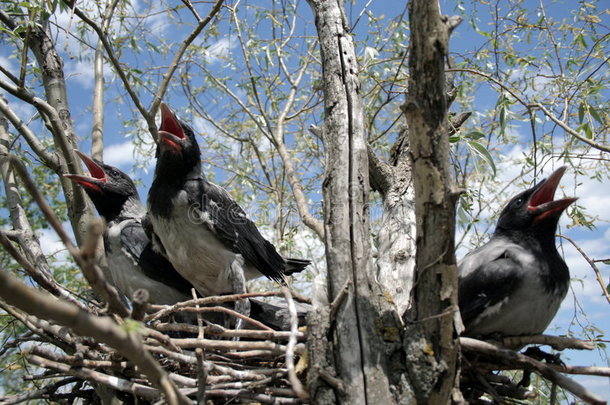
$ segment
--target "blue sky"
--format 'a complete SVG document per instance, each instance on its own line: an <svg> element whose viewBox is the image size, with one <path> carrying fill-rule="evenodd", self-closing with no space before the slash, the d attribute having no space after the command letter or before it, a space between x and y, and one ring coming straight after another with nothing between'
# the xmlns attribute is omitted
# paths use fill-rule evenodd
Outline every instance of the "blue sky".
<svg viewBox="0 0 610 405"><path fill-rule="evenodd" d="M592 270L579 253L566 241L561 246L573 278L572 288L548 332L561 335L571 332L580 335L580 324L593 325L603 331L610 331L609 305L601 295ZM578 203L585 208L588 214L598 218L595 229L588 230L581 227L567 228L569 221L565 216L562 220L561 232L574 239L593 258L610 258L610 197L608 181L600 183L585 176L576 177L567 172L557 194L580 197ZM150 156L136 156L129 128L123 128L115 110L120 110L126 107L118 105L107 105L105 128L105 161L128 172L134 177L142 180L141 197L145 199L154 163ZM91 130L91 115L90 110L93 81L93 71L91 63L66 56L65 60L71 107L77 133L89 134ZM453 34L451 45L452 51L459 52L476 49L485 38L475 32L471 26L464 22ZM505 148L498 163L498 179L507 182L519 177L520 172L512 159L519 157L523 150L521 144ZM566 363L576 365L608 365L608 352L600 351L589 353L568 351L563 355L571 360ZM219 62L216 55L237 52L229 34L208 48L207 60L211 67ZM577 377L580 381L605 398L610 399L610 379L599 377ZM156 27L159 36L166 36L168 41L172 35L183 34L167 24L165 19L158 17L148 23ZM486 108L495 104L498 94L489 88L482 87L475 105ZM59 34L58 39L59 47L63 54L77 55L81 51L70 37ZM385 14L390 18L399 12L395 2L372 1L369 7ZM549 2L547 12L554 16L563 17L570 2ZM0 63L15 73L18 66L16 61L8 58L8 50L3 44L0 48ZM24 117L31 117L32 109L11 99L11 106ZM110 84L107 95L109 100L116 95L116 87L110 70L106 69L107 79ZM45 231L45 244L51 252L57 245L55 236ZM353 19L359 16L364 2L359 1L347 12ZM557 161L548 160L542 177L562 163ZM505 201L496 201L484 215L491 215L500 209ZM201 121L194 123L197 130L203 134L211 129ZM489 30L485 14L481 12L482 17L478 25L482 31ZM443 1L444 12L452 15L454 3ZM610 278L608 266L598 263L607 283ZM528 139L527 128L515 127L524 141ZM64 14L60 19L60 23L67 27L70 23L70 17ZM83 151L88 152L89 142L84 135L81 145ZM512 186L506 194L513 194L521 189ZM142 167L134 168L134 158L143 163ZM458 257L462 256L467 249L463 247L458 250ZM144 7L142 1L135 1L135 8ZM478 6L484 11L488 6L481 2ZM531 1L532 7L537 5L538 1ZM218 178L226 178L221 171ZM534 180L530 177L525 179L528 183ZM361 21L358 28L365 26ZM150 142L149 151L154 147ZM179 109L185 106L175 105Z"/></svg>

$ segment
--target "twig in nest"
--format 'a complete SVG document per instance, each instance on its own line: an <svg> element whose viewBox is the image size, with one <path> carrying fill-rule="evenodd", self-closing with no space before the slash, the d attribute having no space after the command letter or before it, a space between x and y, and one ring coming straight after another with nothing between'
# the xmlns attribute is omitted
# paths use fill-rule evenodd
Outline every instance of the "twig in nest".
<svg viewBox="0 0 610 405"><path fill-rule="evenodd" d="M320 368L318 371L318 375L328 384L336 391L342 394L346 393L345 392L345 386L341 379L334 376L325 369Z"/></svg>
<svg viewBox="0 0 610 405"><path fill-rule="evenodd" d="M195 349L195 353L197 361L197 404L204 404L206 400L206 385L208 374L205 365L205 351L203 348L199 347ZM202 317L200 312L197 312L197 319L198 339L203 340L205 336ZM191 289L193 299L197 299L197 295L195 289ZM199 308L198 304L195 308Z"/></svg>
<svg viewBox="0 0 610 405"><path fill-rule="evenodd" d="M27 359L35 365L46 368L52 368L60 371L66 374L91 381L94 381L108 386L119 391L131 393L140 397L151 400L157 400L161 394L158 389L150 387L112 376L87 368L74 368L66 364L50 360L37 356L31 356Z"/></svg>
<svg viewBox="0 0 610 405"><path fill-rule="evenodd" d="M177 346L181 348L192 349L199 347L209 350L229 351L238 350L244 351L247 350L264 350L278 354L285 354L286 346L267 341L230 341L206 339L188 338L183 339L172 339L172 342Z"/></svg>
<svg viewBox="0 0 610 405"><path fill-rule="evenodd" d="M183 405L190 404L189 400L181 394L171 382L163 369L145 349L143 344L113 322L110 318L93 316L68 303L58 300L47 292L28 287L13 276L0 270L0 295L10 304L39 318L48 319L68 327L81 336L89 336L102 343L106 343L133 362L149 379L152 384L161 388L170 405L179 404Z"/></svg>
<svg viewBox="0 0 610 405"><path fill-rule="evenodd" d="M596 395L583 386L573 380L562 375L547 365L541 362L524 355L511 350L500 348L490 343L467 337L460 337L460 344L463 351L475 355L481 355L501 364L510 365L515 369L530 370L534 371L551 382L560 386L586 402L596 405L605 405L606 401Z"/></svg>
<svg viewBox="0 0 610 405"><path fill-rule="evenodd" d="M260 393L254 393L248 390L209 390L207 394L211 397L215 397L228 398L232 399L236 397L241 398L250 399L261 403L268 404L300 404L303 402L299 399L295 398L283 398Z"/></svg>
<svg viewBox="0 0 610 405"><path fill-rule="evenodd" d="M573 338L555 336L545 335L535 335L533 336L512 336L504 337L499 341L490 340L491 343L496 343L504 347L510 348L515 347L520 348L526 345L531 344L547 345L557 350L571 349L582 350L594 350L595 346L592 342Z"/></svg>
<svg viewBox="0 0 610 405"><path fill-rule="evenodd" d="M287 331L264 330L244 329L234 330L236 329L228 329L216 324L211 324L202 328L204 329L204 334L229 338L245 338L261 340L288 340L291 336L291 332ZM179 323L158 323L156 322L151 325L156 329L164 332L171 331L186 332L195 334L198 333L198 326ZM305 333L298 331L295 335L298 341L304 341L306 337Z"/></svg>
<svg viewBox="0 0 610 405"><path fill-rule="evenodd" d="M153 339L157 341L171 350L180 353L183 351L177 346L172 341L170 337L160 332L150 328L146 328L145 333L148 337Z"/></svg>
<svg viewBox="0 0 610 405"><path fill-rule="evenodd" d="M4 405L13 405L37 399L49 398L53 394L61 387L66 385L71 384L79 380L78 378L74 377L69 377L54 383L49 384L39 389L11 396L0 396L0 402Z"/></svg>
<svg viewBox="0 0 610 405"><path fill-rule="evenodd" d="M290 337L286 349L286 365L288 369L289 380L294 391L298 397L304 400L308 400L308 395L304 389L301 382L296 375L294 363L294 350L297 343L296 335L298 331L298 317L296 307L290 291L287 287L283 286L282 289L287 303L290 316L290 323L291 327L290 332Z"/></svg>
<svg viewBox="0 0 610 405"><path fill-rule="evenodd" d="M145 319L146 322L157 320L185 308L194 308L195 305L205 306L210 305L217 305L229 302L233 302L244 298L269 297L283 296L282 292L271 291L267 292L234 294L193 299L188 301L181 302L171 306L163 305L150 305L150 308L159 312L148 315ZM311 300L307 299L302 302L311 303Z"/></svg>

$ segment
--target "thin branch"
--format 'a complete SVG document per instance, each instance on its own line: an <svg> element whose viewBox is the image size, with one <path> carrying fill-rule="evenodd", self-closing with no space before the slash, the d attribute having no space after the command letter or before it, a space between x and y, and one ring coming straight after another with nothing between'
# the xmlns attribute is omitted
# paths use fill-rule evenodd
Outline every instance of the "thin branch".
<svg viewBox="0 0 610 405"><path fill-rule="evenodd" d="M12 405L30 401L37 399L43 399L48 398L53 394L60 388L66 385L74 383L80 380L75 377L68 377L54 383L49 384L39 389L11 396L6 396L0 397L0 402L4 405Z"/></svg>
<svg viewBox="0 0 610 405"><path fill-rule="evenodd" d="M84 310L86 309L86 306L71 296L69 291L66 289L48 274L35 267L15 248L5 235L4 231L0 230L0 244L16 261L38 285L50 292L55 296L64 298L73 304Z"/></svg>
<svg viewBox="0 0 610 405"><path fill-rule="evenodd" d="M203 306L233 302L244 298L263 297L282 296L282 292L271 291L266 292L250 293L238 294L234 294L219 296L215 296L195 299L178 303L172 306L160 305L151 305L150 308L159 312L148 315L145 321L153 321L169 315L182 309L199 305ZM311 304L311 300L307 299L299 300L299 297L295 296L295 300ZM193 307L193 312L197 312L199 310ZM202 310L203 308L198 309Z"/></svg>
<svg viewBox="0 0 610 405"><path fill-rule="evenodd" d="M593 270L596 276L596 278L599 284L603 294L610 304L610 294L607 289L602 275L594 260L591 259L580 247L573 239L564 235L558 235L571 243L589 264Z"/></svg>
<svg viewBox="0 0 610 405"><path fill-rule="evenodd" d="M544 106L539 103L529 104L529 107L536 108L540 109L548 118L563 129L568 133L579 140L601 151L606 152L610 152L610 146L608 146L601 144L583 136L576 131L571 128L563 121L558 118Z"/></svg>
<svg viewBox="0 0 610 405"><path fill-rule="evenodd" d="M301 382L297 377L294 364L294 350L297 343L297 339L296 337L298 330L298 319L296 307L290 291L287 287L283 286L282 291L287 302L290 315L290 338L286 347L286 365L288 369L289 380L294 391L298 397L306 401L309 397L306 391L305 391Z"/></svg>
<svg viewBox="0 0 610 405"><path fill-rule="evenodd" d="M107 35L105 33L101 27L92 20L76 6L76 1L64 0L64 3L68 5L78 17L95 31L101 41L109 59L116 73L117 74L135 106L145 118L148 123L148 112L138 97L122 67L121 63L115 53Z"/></svg>
<svg viewBox="0 0 610 405"><path fill-rule="evenodd" d="M610 147L594 141L583 136L573 129L562 120L558 118L549 110L543 105L539 103L528 103L524 100L511 89L498 80L483 72L472 69L456 68L446 70L450 72L465 72L478 75L492 82L504 90L527 109L537 109L542 110L543 114L569 134L581 141L603 152L610 152Z"/></svg>
<svg viewBox="0 0 610 405"><path fill-rule="evenodd" d="M507 349L503 349L489 343L472 338L460 337L459 339L462 350L466 353L482 355L500 363L512 365L516 368L534 371L551 382L556 384L570 392L579 398L591 404L598 405L605 405L606 401L596 395L583 386L573 380L562 375L547 365L522 354Z"/></svg>
<svg viewBox="0 0 610 405"><path fill-rule="evenodd" d="M47 293L42 291L30 288L5 271L0 271L0 295L10 304L28 313L43 319L48 319L70 328L77 334L84 336L89 336L100 342L108 344L139 367L140 371L146 375L151 383L162 390L171 405L190 405L190 401L180 393L170 380L165 372L145 349L141 341L133 334L120 327L108 318L93 316L68 303L56 299ZM68 367L64 371L68 373L79 373L84 370L74 370Z"/></svg>
<svg viewBox="0 0 610 405"><path fill-rule="evenodd" d="M198 19L198 24L193 30L185 39L181 41L181 45L175 53L173 58L166 72L165 73L153 100L149 112L150 114L145 115L150 129L153 136L156 139L157 128L154 122L154 115L158 109L166 92L170 82L185 52L199 34L208 24L220 10L225 0L217 0L208 14L204 19L200 19L196 12L195 15ZM153 118L150 123L148 119L149 116Z"/></svg>
<svg viewBox="0 0 610 405"><path fill-rule="evenodd" d="M40 367L54 369L69 375L103 384L111 388L122 392L126 392L145 399L152 400L158 400L160 395L159 390L142 384L132 382L124 379L109 375L84 367L74 368L67 364L54 361L38 356L33 355L28 357L29 362ZM187 398L185 405L190 403Z"/></svg>
<svg viewBox="0 0 610 405"><path fill-rule="evenodd" d="M595 345L591 342L573 338L547 335L536 335L532 336L512 336L504 337L497 343L507 348L514 347L522 347L529 344L547 345L557 350L571 349L582 350L595 350Z"/></svg>
<svg viewBox="0 0 610 405"><path fill-rule="evenodd" d="M52 170L57 173L61 173L59 157L58 157L57 153L48 151L46 147L40 142L36 136L22 120L17 116L4 99L0 96L0 114L4 115L11 123L16 130L20 133L37 156L39 156L43 163ZM0 87L10 92L6 86L14 90L13 86L6 82L0 79ZM27 100L32 100L29 96Z"/></svg>

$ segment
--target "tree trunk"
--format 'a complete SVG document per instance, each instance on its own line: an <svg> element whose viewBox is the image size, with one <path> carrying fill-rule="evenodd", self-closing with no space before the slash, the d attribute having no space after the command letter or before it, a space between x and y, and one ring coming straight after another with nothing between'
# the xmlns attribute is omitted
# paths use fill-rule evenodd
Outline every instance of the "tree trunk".
<svg viewBox="0 0 610 405"><path fill-rule="evenodd" d="M450 403L456 385L457 373L458 344L454 320L458 313L457 300L457 271L454 248L455 216L455 205L458 194L453 184L449 162L449 144L447 122L447 105L445 72L450 26L447 18L441 16L438 2L426 0L410 0L409 7L411 37L409 96L404 108L408 123L413 169L417 222L416 278L414 292L414 323L407 332L410 337L407 352L415 358L408 365L411 376L425 376L425 380L415 386L418 403L439 404ZM454 399L459 401L458 393Z"/></svg>
<svg viewBox="0 0 610 405"><path fill-rule="evenodd" d="M391 160L389 164L382 161L369 149L369 161L371 165L372 187L381 193L383 201L383 211L380 229L378 235L378 243L377 274L379 282L390 295L396 307L398 314L402 316L411 305L411 292L413 285L416 246L415 239L415 200L412 177L411 162L408 145L408 131L405 127L400 133L392 149Z"/></svg>
<svg viewBox="0 0 610 405"><path fill-rule="evenodd" d="M310 319L310 350L312 366L310 389L312 403L381 404L394 403L390 377L400 376L400 372L391 373L390 369L399 370L405 367L389 363L398 357L391 355L400 343L400 324L395 311L384 296L372 273L370 261L370 231L368 205L369 197L369 173L363 107L360 96L357 60L352 39L341 3L335 1L309 0L315 15L320 42L325 95L325 120L322 130L326 161L326 172L323 186L325 239L328 274L328 295L331 308L316 308Z"/></svg>

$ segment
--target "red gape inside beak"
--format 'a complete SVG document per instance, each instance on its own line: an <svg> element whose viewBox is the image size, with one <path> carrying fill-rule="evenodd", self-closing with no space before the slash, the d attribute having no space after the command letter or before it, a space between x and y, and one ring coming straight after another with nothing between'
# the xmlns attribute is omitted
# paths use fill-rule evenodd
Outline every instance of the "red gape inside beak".
<svg viewBox="0 0 610 405"><path fill-rule="evenodd" d="M182 145L177 142L179 138L168 132L164 131L158 131L159 138L159 142L171 150L178 153L182 153Z"/></svg>
<svg viewBox="0 0 610 405"><path fill-rule="evenodd" d="M566 166L562 166L551 174L548 179L544 180L541 186L532 196L529 203L529 210L534 209L540 205L548 202L553 201L555 192L562 177L566 169Z"/></svg>
<svg viewBox="0 0 610 405"><path fill-rule="evenodd" d="M74 151L81 159L87 167L92 177L100 181L107 181L106 174L102 168L94 161L86 155L79 151Z"/></svg>
<svg viewBox="0 0 610 405"><path fill-rule="evenodd" d="M551 174L549 177L540 184L540 188L534 193L530 199L528 206L528 211L532 212L536 216L536 220L540 220L547 217L554 216L558 216L571 204L577 200L577 198L567 198L558 200L554 200L554 196L559 183L566 169L566 166L562 166Z"/></svg>
<svg viewBox="0 0 610 405"><path fill-rule="evenodd" d="M168 132L169 133L180 139L184 139L185 135L183 130L180 124L171 110L166 104L162 103L160 104L161 111L161 124L159 130L160 131Z"/></svg>
<svg viewBox="0 0 610 405"><path fill-rule="evenodd" d="M85 188L99 192L101 191L100 183L106 182L107 180L105 171L94 161L86 155L76 150L75 152L81 159L85 164L89 171L91 176L70 174L63 175L80 184Z"/></svg>

